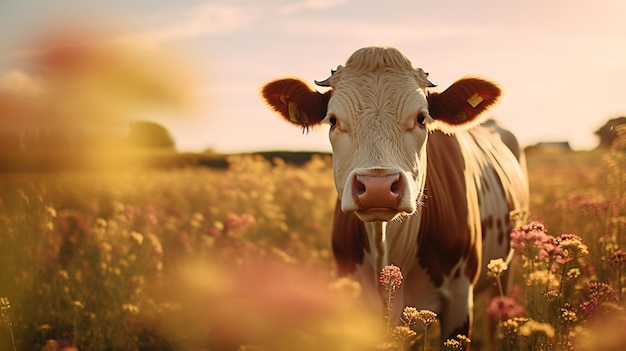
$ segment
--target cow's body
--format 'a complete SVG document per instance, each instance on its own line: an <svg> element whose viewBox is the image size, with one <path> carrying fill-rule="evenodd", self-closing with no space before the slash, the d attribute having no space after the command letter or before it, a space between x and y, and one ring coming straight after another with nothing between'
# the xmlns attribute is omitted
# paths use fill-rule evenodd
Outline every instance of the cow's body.
<svg viewBox="0 0 626 351"><path fill-rule="evenodd" d="M472 292L470 288L476 280L475 290L481 290L494 283L486 275L485 265L492 259L508 257L509 251L508 234L513 227L520 224L509 218L514 211L526 208L528 203L525 175L514 153L501 140L501 132L493 127L479 126L451 137L435 131L429 138L427 149L428 156L424 204L419 214L399 222L390 222L387 227L389 262L399 266L405 277L404 282L394 294L394 304L432 310L442 319L442 335L449 337L467 333L471 316ZM375 267L376 257L375 230L372 224L362 221L352 213L343 213L338 203L335 213L332 240L333 250L340 275L352 277L363 284L372 304L382 307L375 277L380 273ZM401 310L396 308L396 320Z"/></svg>
<svg viewBox="0 0 626 351"><path fill-rule="evenodd" d="M484 268L490 259L508 256L509 250L509 231L517 225L510 215L528 207L528 187L517 144L511 133L500 128L493 122L476 127L482 120L477 117L499 96L499 89L491 83L478 79L462 79L442 93L426 93L426 88L432 85L423 71L413 67L395 48L366 48L357 51L329 80L319 83L333 89L324 94L311 91L304 83L291 79L275 81L267 85L263 92L267 102L291 122L305 127L325 121L331 125L330 138L332 144L335 180L339 198L335 213L332 241L339 274L352 277L361 283L369 300L382 311L384 305L378 275L383 265L392 264L399 266L405 277L401 286L394 294L394 316L397 320L404 305L436 312L440 317L443 339L453 338L458 334L469 335L474 289L488 284Z"/></svg>

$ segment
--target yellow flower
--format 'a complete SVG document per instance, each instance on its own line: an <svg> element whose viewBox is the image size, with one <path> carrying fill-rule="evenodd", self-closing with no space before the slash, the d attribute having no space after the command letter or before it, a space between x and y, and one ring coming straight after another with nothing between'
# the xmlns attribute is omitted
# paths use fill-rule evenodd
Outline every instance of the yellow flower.
<svg viewBox="0 0 626 351"><path fill-rule="evenodd" d="M402 326L397 326L393 329L392 334L393 338L400 342L404 343L407 342L411 341L413 338L417 336L416 332L411 329L410 327Z"/></svg>
<svg viewBox="0 0 626 351"><path fill-rule="evenodd" d="M402 317L402 321L405 325L410 326L416 323L416 322L419 318L418 312L416 308L414 307L406 307L403 311Z"/></svg>
<svg viewBox="0 0 626 351"><path fill-rule="evenodd" d="M420 319L425 326L427 326L437 321L437 314L429 310L420 310L418 313L418 319Z"/></svg>
<svg viewBox="0 0 626 351"><path fill-rule="evenodd" d="M539 322L531 319L520 327L519 330L520 335L527 337L534 335L540 334L544 335L548 338L554 337L555 333L554 327L548 323Z"/></svg>
<svg viewBox="0 0 626 351"><path fill-rule="evenodd" d="M492 259L487 266L488 270L489 270L488 275L488 276L493 277L499 277L502 273L508 269L508 264L501 258L497 258L499 259Z"/></svg>

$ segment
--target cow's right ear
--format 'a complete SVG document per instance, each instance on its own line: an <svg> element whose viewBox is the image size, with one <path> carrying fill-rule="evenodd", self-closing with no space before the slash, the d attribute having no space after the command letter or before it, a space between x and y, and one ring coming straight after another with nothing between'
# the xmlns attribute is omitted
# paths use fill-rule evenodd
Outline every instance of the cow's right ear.
<svg viewBox="0 0 626 351"><path fill-rule="evenodd" d="M276 111L287 121L293 124L301 126L305 130L310 126L318 125L325 117L330 96L330 92L322 93L310 89L308 85L301 80L289 78L276 80L265 85L262 90L263 97L269 106Z"/></svg>

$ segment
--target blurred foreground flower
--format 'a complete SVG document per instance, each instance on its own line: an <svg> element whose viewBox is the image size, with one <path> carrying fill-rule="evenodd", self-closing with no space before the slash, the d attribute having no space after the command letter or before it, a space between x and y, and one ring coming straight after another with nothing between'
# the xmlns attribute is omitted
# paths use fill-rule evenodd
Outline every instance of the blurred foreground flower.
<svg viewBox="0 0 626 351"><path fill-rule="evenodd" d="M144 143L146 126L153 127L156 123L136 125L147 116L183 115L194 107L192 93L195 89L189 64L176 53L157 49L143 49L113 40L117 34L92 28L74 27L67 23L65 28L50 28L29 49L22 67L0 76L0 131L4 137L1 143L3 162L21 165L32 163L29 167L56 164L68 167L67 163L93 167L112 163L117 164ZM161 131L159 142L165 141L173 150L174 141ZM20 156L18 160L8 157L16 154Z"/></svg>
<svg viewBox="0 0 626 351"><path fill-rule="evenodd" d="M166 289L160 291L164 298L183 302L180 310L165 321L166 330L179 330L181 325L196 327L186 328L184 337L211 349L228 349L235 350L241 345L251 345L268 350L279 350L365 349L382 341L383 325L378 317L372 314L351 294L343 294L329 287L328 277L302 265L286 265L279 260L255 259L239 265L218 261L210 263L192 262L171 273L171 282Z"/></svg>
<svg viewBox="0 0 626 351"><path fill-rule="evenodd" d="M512 298L505 296L499 296L491 299L487 307L487 315L489 319L493 322L497 322L507 320L516 317L524 316L526 312L525 309Z"/></svg>

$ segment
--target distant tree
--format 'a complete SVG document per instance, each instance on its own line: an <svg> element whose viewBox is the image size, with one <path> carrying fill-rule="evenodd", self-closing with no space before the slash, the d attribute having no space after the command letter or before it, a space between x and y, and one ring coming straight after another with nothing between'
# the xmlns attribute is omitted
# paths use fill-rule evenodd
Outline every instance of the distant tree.
<svg viewBox="0 0 626 351"><path fill-rule="evenodd" d="M150 149L175 150L175 142L174 140L166 128L157 123L149 121L137 121L130 124L129 141L132 146L145 149Z"/></svg>
<svg viewBox="0 0 626 351"><path fill-rule="evenodd" d="M600 140L598 147L610 147L611 143L616 139L617 135L617 126L626 124L626 117L620 117L609 120L600 128L594 133L600 138Z"/></svg>

